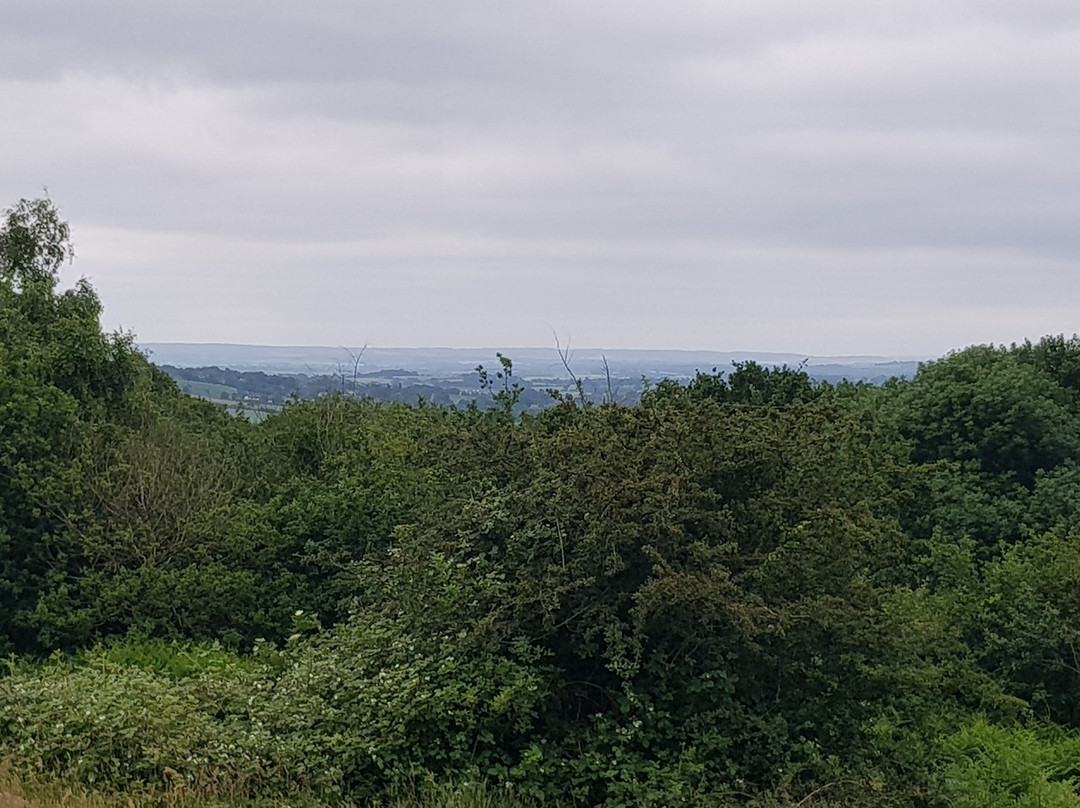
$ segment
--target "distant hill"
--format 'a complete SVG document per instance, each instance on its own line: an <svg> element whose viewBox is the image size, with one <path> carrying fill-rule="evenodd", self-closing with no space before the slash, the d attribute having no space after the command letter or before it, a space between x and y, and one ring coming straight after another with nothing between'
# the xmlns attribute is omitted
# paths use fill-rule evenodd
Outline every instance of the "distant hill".
<svg viewBox="0 0 1080 808"><path fill-rule="evenodd" d="M362 349L324 346L268 346L215 343L145 343L140 346L156 364L185 368L216 366L238 371L293 375L297 374L368 378L409 376L461 380L473 378L475 366L498 364L494 354L499 351L513 360L515 376L524 379L562 379L568 376L554 347L456 348L365 348L357 366L353 364ZM767 366L800 366L814 379L837 381L844 378L879 383L893 376L913 376L920 359L873 356L808 356L803 354L745 351L639 350L587 348L572 348L568 361L577 377L596 378L605 376L604 358L613 377L624 379L687 379L700 371L724 370L736 361L752 360Z"/></svg>

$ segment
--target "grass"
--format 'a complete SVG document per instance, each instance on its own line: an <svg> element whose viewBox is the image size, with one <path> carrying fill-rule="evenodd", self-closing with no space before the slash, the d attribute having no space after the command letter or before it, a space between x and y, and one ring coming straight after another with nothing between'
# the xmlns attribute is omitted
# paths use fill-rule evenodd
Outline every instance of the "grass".
<svg viewBox="0 0 1080 808"><path fill-rule="evenodd" d="M16 776L6 764L0 764L0 808L326 808L324 803L294 798L282 799L236 800L195 793L182 788L147 787L136 792L116 793L94 791L79 785ZM447 785L430 787L422 797L402 797L387 805L371 805L363 808L528 808L525 804L480 783L465 783L455 786Z"/></svg>

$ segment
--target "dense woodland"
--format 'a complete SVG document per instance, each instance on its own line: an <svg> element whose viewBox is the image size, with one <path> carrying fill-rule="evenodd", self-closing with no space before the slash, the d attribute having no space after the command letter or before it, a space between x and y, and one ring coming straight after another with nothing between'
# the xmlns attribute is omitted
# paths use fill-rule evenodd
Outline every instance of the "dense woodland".
<svg viewBox="0 0 1080 808"><path fill-rule="evenodd" d="M382 403L337 395L292 403L257 425L183 393L121 334L101 333L99 300L88 283L60 290L57 271L71 256L67 227L47 199L11 207L0 233L0 653L0 758L20 777L134 795L184 792L211 801L364 805L481 782L491 806L1080 806L1080 339L1057 336L1010 347L978 346L959 351L883 385L813 383L802 371L747 363L682 384L658 383L633 407L564 396L544 412L522 413L516 388L493 375L494 409Z"/></svg>

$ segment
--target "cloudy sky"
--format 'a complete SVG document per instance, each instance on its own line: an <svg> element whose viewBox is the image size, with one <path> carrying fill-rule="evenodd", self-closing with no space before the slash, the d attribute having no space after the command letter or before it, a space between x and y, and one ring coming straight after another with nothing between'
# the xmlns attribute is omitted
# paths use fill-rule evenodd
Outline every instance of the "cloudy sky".
<svg viewBox="0 0 1080 808"><path fill-rule="evenodd" d="M1003 342L1080 329L1080 6L1075 0L836 0L725 2L714 0L424 0L315 0L305 3L113 0L0 0L0 207L48 191L72 225L78 256L68 275L89 277L105 302L105 326L134 330L141 341L215 341L270 344L507 346L552 344L552 331L580 346L933 355L974 342Z"/></svg>

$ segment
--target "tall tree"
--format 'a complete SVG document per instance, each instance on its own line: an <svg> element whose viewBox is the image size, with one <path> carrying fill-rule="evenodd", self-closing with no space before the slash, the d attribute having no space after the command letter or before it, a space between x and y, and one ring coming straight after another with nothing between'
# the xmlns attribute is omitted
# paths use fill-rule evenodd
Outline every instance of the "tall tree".
<svg viewBox="0 0 1080 808"><path fill-rule="evenodd" d="M68 226L50 199L22 200L7 210L0 231L0 648L23 646L30 640L26 617L48 572L62 570L68 560L52 540L79 502L79 466L74 461L87 441L91 425L115 416L124 405L140 366L146 367L125 337L104 335L99 324L101 305L91 286L82 279L71 289L59 291L59 270L74 254Z"/></svg>

